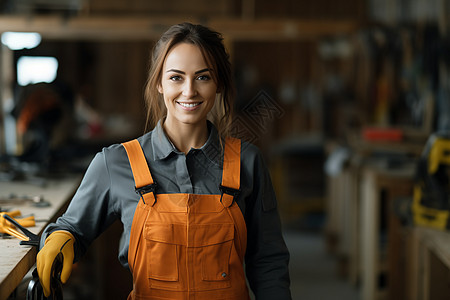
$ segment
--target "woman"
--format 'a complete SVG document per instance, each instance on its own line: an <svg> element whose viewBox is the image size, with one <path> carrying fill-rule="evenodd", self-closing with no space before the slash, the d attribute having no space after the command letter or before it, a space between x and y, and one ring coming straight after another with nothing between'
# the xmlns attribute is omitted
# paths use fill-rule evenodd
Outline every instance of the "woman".
<svg viewBox="0 0 450 300"><path fill-rule="evenodd" d="M200 25L182 23L171 27L161 38L155 46L145 94L148 108L148 124L154 129L134 141L106 148L93 159L79 188L65 214L46 228L41 240L45 244L38 254L37 267L46 297L50 292L50 273L55 256L65 256L61 279L64 283L70 275L72 263L81 257L90 243L119 217L124 225L123 241L119 253L119 261L133 273L133 288L128 299L249 299L245 275L257 299L290 299L288 266L289 254L282 237L275 197L267 169L257 148L250 144L228 137L227 131L231 121L233 90L230 64L220 34ZM218 129L207 119L211 114Z"/></svg>

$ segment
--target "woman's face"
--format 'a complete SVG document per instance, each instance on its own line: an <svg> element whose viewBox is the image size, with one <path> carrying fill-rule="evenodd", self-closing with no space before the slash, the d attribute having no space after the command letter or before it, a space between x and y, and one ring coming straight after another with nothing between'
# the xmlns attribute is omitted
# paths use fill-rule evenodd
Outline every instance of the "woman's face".
<svg viewBox="0 0 450 300"><path fill-rule="evenodd" d="M193 44L181 43L173 47L169 52L163 65L161 83L158 87L158 91L163 95L165 105L167 109L167 113L166 122L179 125L186 124L193 125L206 124L207 115L213 107L217 91L217 86L212 77L212 71L206 63L199 48Z"/></svg>

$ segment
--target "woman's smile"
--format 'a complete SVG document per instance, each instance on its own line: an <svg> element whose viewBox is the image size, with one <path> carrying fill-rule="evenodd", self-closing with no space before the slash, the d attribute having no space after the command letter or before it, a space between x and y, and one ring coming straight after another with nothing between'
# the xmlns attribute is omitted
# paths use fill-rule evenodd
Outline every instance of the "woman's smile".
<svg viewBox="0 0 450 300"><path fill-rule="evenodd" d="M203 102L186 102L176 101L177 105L178 104L184 109L188 111L193 111L197 109Z"/></svg>

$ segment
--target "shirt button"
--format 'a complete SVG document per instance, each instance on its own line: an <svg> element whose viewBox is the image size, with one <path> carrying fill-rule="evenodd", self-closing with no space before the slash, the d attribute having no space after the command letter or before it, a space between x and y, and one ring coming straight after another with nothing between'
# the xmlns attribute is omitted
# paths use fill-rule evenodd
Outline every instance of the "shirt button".
<svg viewBox="0 0 450 300"><path fill-rule="evenodd" d="M224 278L227 277L227 273L224 272L220 275Z"/></svg>

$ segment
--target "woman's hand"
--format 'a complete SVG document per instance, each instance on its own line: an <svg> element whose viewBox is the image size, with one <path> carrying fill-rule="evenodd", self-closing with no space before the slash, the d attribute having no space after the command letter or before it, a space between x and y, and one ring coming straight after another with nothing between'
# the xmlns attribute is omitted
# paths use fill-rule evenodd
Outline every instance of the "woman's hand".
<svg viewBox="0 0 450 300"><path fill-rule="evenodd" d="M50 287L51 287L52 274L58 263L62 263L62 268L60 277L61 283L66 283L71 273L74 257L74 249L73 245L75 240L72 234L67 231L54 231L45 241L44 247L37 253L37 269L39 277L44 293L45 297L48 297L51 293ZM62 259L62 262L57 261Z"/></svg>

